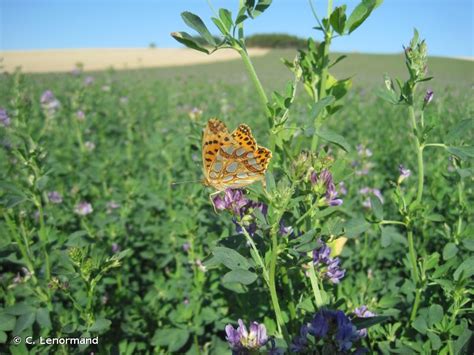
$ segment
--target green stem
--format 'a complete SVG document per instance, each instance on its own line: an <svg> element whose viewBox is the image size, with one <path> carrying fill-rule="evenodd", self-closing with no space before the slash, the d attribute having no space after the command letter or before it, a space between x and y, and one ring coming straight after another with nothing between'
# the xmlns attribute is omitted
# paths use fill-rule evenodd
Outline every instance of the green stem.
<svg viewBox="0 0 474 355"><path fill-rule="evenodd" d="M245 48L237 48L237 50L241 56L245 67L256 89L261 103L265 113L269 119L269 123L271 128L273 127L273 119L271 115L270 111L268 107L268 99L261 83L249 56Z"/></svg>
<svg viewBox="0 0 474 355"><path fill-rule="evenodd" d="M406 223L402 222L403 221L387 220L383 220L379 222L379 225L401 225L406 226Z"/></svg>
<svg viewBox="0 0 474 355"><path fill-rule="evenodd" d="M317 101L321 100L327 96L326 87L327 78L328 74L329 60L329 52L332 36L332 32L329 27L325 32L325 36L323 44L322 61L322 65L320 73L320 83L318 92L318 96ZM315 131L319 129L321 125L321 121L324 114L325 110L321 110L317 117L315 117L314 121L314 125ZM312 151L315 151L317 149L318 141L318 135L314 134L313 137L311 147ZM329 19L331 15L332 11L332 0L328 0L327 13L327 19Z"/></svg>
<svg viewBox="0 0 474 355"><path fill-rule="evenodd" d="M438 147L445 148L446 150L447 146L445 144L439 143L426 143L428 144L424 144L423 147Z"/></svg>
<svg viewBox="0 0 474 355"><path fill-rule="evenodd" d="M424 185L424 171L423 154L423 150L424 146L421 144L419 139L417 135L417 126L415 112L413 104L410 104L408 107L410 120L412 125L415 142L417 153L418 176L418 180L417 193L415 201L416 204L420 204L422 200L423 191Z"/></svg>
<svg viewBox="0 0 474 355"><path fill-rule="evenodd" d="M270 293L275 314L277 322L278 331L283 334L283 336L288 345L290 344L290 340L282 315L281 309L279 304L278 297L276 289L276 265L278 254L278 245L277 232L278 228L277 226L273 226L270 233L271 234L272 246L270 263L269 278L269 285Z"/></svg>
<svg viewBox="0 0 474 355"><path fill-rule="evenodd" d="M320 289L319 289L317 277L315 272L314 265L310 264L309 273L310 280L313 291L317 308L320 309L323 305L324 307L324 303Z"/></svg>
<svg viewBox="0 0 474 355"><path fill-rule="evenodd" d="M416 294L412 309L411 315L409 320L412 321L416 318L417 310L419 306L421 299L421 289L419 283L419 278L416 252L414 246L413 235L413 231L410 229L408 232L409 255L411 266L412 271L411 273L413 282L416 288Z"/></svg>
<svg viewBox="0 0 474 355"><path fill-rule="evenodd" d="M251 246L254 252L253 258L256 263L262 268L262 274L264 279L267 284L268 287L269 285L269 278L268 271L265 265L253 240L253 239L248 233L244 226L240 224L242 231L248 242Z"/></svg>

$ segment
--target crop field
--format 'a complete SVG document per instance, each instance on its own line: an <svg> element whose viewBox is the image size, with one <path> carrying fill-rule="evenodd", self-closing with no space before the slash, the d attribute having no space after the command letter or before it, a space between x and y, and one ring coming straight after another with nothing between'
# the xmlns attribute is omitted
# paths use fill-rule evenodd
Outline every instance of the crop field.
<svg viewBox="0 0 474 355"><path fill-rule="evenodd" d="M296 50L274 50L251 61L269 101L266 112L252 79L241 60L181 67L117 71L35 74L3 73L0 82L0 349L0 353L190 354L265 353L341 354L350 353L452 354L471 353L474 259L473 109L474 61L428 57L426 76L434 79L418 82L411 100L398 100L398 89L383 75L410 81L405 55L350 54L329 70L326 96L313 97L307 93L312 79L302 56L291 72L280 59L294 60ZM208 198L216 190L201 183L204 176L210 179L208 168L203 169L202 132L212 138L210 118L219 118L231 132L242 123L249 126L258 144L271 150L271 160L260 174L264 180ZM53 343L53 339L97 339L91 343ZM331 62L340 56L331 53Z"/></svg>

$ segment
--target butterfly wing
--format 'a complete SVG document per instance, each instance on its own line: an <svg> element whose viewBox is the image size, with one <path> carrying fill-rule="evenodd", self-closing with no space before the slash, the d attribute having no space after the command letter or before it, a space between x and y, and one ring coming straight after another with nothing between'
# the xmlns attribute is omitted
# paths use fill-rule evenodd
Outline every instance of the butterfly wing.
<svg viewBox="0 0 474 355"><path fill-rule="evenodd" d="M206 183L220 191L230 188L238 188L243 187L263 179L266 170L271 157L271 152L266 148L257 146L256 142L252 135L250 128L242 123L232 134L229 134L224 124L220 121L214 119L209 121L204 134L203 143L203 161L206 179Z"/></svg>

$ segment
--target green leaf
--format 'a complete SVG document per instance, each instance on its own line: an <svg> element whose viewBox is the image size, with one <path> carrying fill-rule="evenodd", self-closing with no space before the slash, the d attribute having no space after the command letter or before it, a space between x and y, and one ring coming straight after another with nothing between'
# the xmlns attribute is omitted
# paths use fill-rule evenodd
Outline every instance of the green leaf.
<svg viewBox="0 0 474 355"><path fill-rule="evenodd" d="M225 274L222 279L222 282L227 283L240 283L244 285L248 285L252 283L257 279L257 275L254 273L244 269L234 269Z"/></svg>
<svg viewBox="0 0 474 355"><path fill-rule="evenodd" d="M207 28L206 26L199 16L187 11L186 11L181 14L181 16L186 24L200 34L207 42L209 44L215 47L216 45L214 38Z"/></svg>
<svg viewBox="0 0 474 355"><path fill-rule="evenodd" d="M448 152L458 157L462 160L466 160L474 157L474 147L470 146L457 147L449 146L446 149Z"/></svg>
<svg viewBox="0 0 474 355"><path fill-rule="evenodd" d="M454 352L455 354L459 354L464 353L463 350L468 343L469 339L473 336L473 331L466 327L464 331L454 343Z"/></svg>
<svg viewBox="0 0 474 355"><path fill-rule="evenodd" d="M247 259L236 251L232 249L225 247L215 247L212 251L213 255L219 262L223 264L228 268L232 270L239 269L243 269L248 270L251 266Z"/></svg>
<svg viewBox="0 0 474 355"><path fill-rule="evenodd" d="M356 326L357 329L365 329L380 323L384 322L390 318L389 316L385 316L382 315L373 317L365 318L356 318L352 319L352 323Z"/></svg>
<svg viewBox="0 0 474 355"><path fill-rule="evenodd" d="M103 318L98 318L87 331L92 332L103 333L109 329L112 322L110 320Z"/></svg>
<svg viewBox="0 0 474 355"><path fill-rule="evenodd" d="M176 328L166 328L164 329L158 329L155 333L151 341L152 345L157 346L168 346L168 352L176 352L185 345L188 340L190 334L188 330Z"/></svg>
<svg viewBox="0 0 474 355"><path fill-rule="evenodd" d="M338 7L335 8L330 17L330 23L332 27L338 34L342 35L344 32L345 28L346 16L345 12L346 8L346 4L342 6Z"/></svg>
<svg viewBox="0 0 474 355"><path fill-rule="evenodd" d="M255 0L245 0L245 7L247 8L247 12L249 16L253 19L260 15L262 13L271 5L272 1L273 0L258 0L256 6L255 4Z"/></svg>
<svg viewBox="0 0 474 355"><path fill-rule="evenodd" d="M449 243L447 244L446 244L443 250L443 259L446 260L447 260L453 257L457 254L458 250L457 246L453 243Z"/></svg>
<svg viewBox="0 0 474 355"><path fill-rule="evenodd" d="M5 332L1 331L0 332L0 344L5 344L7 340L7 334Z"/></svg>
<svg viewBox="0 0 474 355"><path fill-rule="evenodd" d="M392 90L388 90L387 88L381 88L377 90L376 91L376 95L383 100L395 105L399 103L399 98L396 92Z"/></svg>
<svg viewBox="0 0 474 355"><path fill-rule="evenodd" d="M3 313L1 314L0 315L0 331L10 331L14 329L16 321L16 317L13 316L8 314Z"/></svg>
<svg viewBox="0 0 474 355"><path fill-rule="evenodd" d="M427 335L430 340L431 344L431 349L433 350L437 350L441 347L442 343L440 337L436 334L430 331L428 331Z"/></svg>
<svg viewBox="0 0 474 355"><path fill-rule="evenodd" d="M35 314L35 308L32 306L23 302L21 302L16 304L9 307L5 308L4 312L7 314L19 316L20 315L31 313Z"/></svg>
<svg viewBox="0 0 474 355"><path fill-rule="evenodd" d="M30 312L32 313L22 314L16 321L15 327L12 333L12 334L17 335L21 334L22 332L33 324L35 320L35 312Z"/></svg>
<svg viewBox="0 0 474 355"><path fill-rule="evenodd" d="M425 266L425 270L429 270L437 266L440 256L441 255L437 252L435 252L427 257L424 266Z"/></svg>
<svg viewBox="0 0 474 355"><path fill-rule="evenodd" d="M400 296L391 294L386 294L377 302L378 307L386 309L387 308L391 308L395 306L400 300Z"/></svg>
<svg viewBox="0 0 474 355"><path fill-rule="evenodd" d="M383 220L383 206L379 199L375 196L372 196L370 197L372 210L377 221L379 221Z"/></svg>
<svg viewBox="0 0 474 355"><path fill-rule="evenodd" d="M51 318L50 320L49 310L46 308L38 308L36 312L36 321L41 327L42 328L46 328L51 329L52 327Z"/></svg>
<svg viewBox="0 0 474 355"><path fill-rule="evenodd" d="M349 144L344 137L336 133L335 132L325 128L319 128L315 133L320 137L325 140L335 144L337 145L347 152L351 152L351 148Z"/></svg>
<svg viewBox="0 0 474 355"><path fill-rule="evenodd" d="M345 232L347 237L349 238L353 238L361 234L370 228L370 225L365 219L360 217L356 217L346 222L345 227Z"/></svg>
<svg viewBox="0 0 474 355"><path fill-rule="evenodd" d="M315 103L311 111L310 115L314 118L318 117L322 110L335 101L335 97L330 95L331 96L327 96L324 98Z"/></svg>
<svg viewBox="0 0 474 355"><path fill-rule="evenodd" d="M462 262L456 270L453 275L454 276L454 280L458 281L461 276L465 279L469 279L473 274L474 276L474 257L470 257Z"/></svg>
<svg viewBox="0 0 474 355"><path fill-rule="evenodd" d="M418 316L414 321L412 325L414 329L416 329L419 333L426 334L426 333L428 326L426 321L424 317L422 316Z"/></svg>
<svg viewBox="0 0 474 355"><path fill-rule="evenodd" d="M297 305L297 308L299 308L311 313L315 311L315 309L312 299L313 301L313 297L308 297L304 299Z"/></svg>
<svg viewBox="0 0 474 355"><path fill-rule="evenodd" d="M432 327L443 319L444 313L442 306L438 304L432 304L429 309L428 316L429 321L428 322L429 327Z"/></svg>
<svg viewBox="0 0 474 355"><path fill-rule="evenodd" d="M230 11L226 9L222 8L220 9L219 10L219 15L220 19L224 25L228 33L229 32L230 32L233 22L232 19L232 15Z"/></svg>
<svg viewBox="0 0 474 355"><path fill-rule="evenodd" d="M346 32L351 33L357 28L366 20L373 10L376 7L382 3L382 0L362 0L360 4L353 10L346 23L345 30Z"/></svg>
<svg viewBox="0 0 474 355"><path fill-rule="evenodd" d="M174 32L170 34L173 38L187 47L196 50L209 54L210 52L205 48L201 46L194 40L192 36L185 32Z"/></svg>
<svg viewBox="0 0 474 355"><path fill-rule="evenodd" d="M450 140L451 141L459 139L468 136L470 129L471 131L474 127L474 119L466 119L458 122L450 129L446 137L446 140Z"/></svg>

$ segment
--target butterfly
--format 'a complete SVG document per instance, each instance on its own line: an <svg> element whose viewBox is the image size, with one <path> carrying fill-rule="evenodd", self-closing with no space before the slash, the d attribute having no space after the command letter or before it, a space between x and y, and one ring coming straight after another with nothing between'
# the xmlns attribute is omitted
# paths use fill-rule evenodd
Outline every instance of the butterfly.
<svg viewBox="0 0 474 355"><path fill-rule="evenodd" d="M244 187L258 181L264 181L264 175L272 155L271 151L264 147L258 146L248 126L244 124L241 124L230 134L225 124L219 120L214 118L209 120L203 133L202 144L202 150L203 170L204 176L203 185L212 187L218 191L210 195L212 196L229 188L239 188Z"/></svg>

